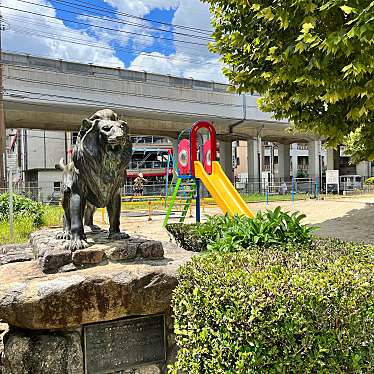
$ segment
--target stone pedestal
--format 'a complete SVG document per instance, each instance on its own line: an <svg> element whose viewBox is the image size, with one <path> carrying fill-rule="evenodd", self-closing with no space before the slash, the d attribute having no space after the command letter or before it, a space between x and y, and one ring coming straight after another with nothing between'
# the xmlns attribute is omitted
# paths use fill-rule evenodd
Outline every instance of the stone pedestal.
<svg viewBox="0 0 374 374"><path fill-rule="evenodd" d="M89 245L87 249L78 250L72 253L67 247L68 241L56 239L56 234L60 231L48 229L37 231L31 235L30 241L32 250L39 265L44 273L51 273L71 271L101 264L102 265L112 262L133 260L138 259L161 259L164 255L163 247L161 242L138 237L133 237L124 240L112 241L107 238L108 232L99 228L95 228L85 227L85 231Z"/></svg>
<svg viewBox="0 0 374 374"><path fill-rule="evenodd" d="M103 232L89 233L89 239L94 241L89 248L74 253L70 258L65 250L54 241L54 231L44 231L33 234L31 242L36 259L27 261L23 256L19 262L5 263L0 266L0 321L9 325L9 331L3 333L3 354L0 363L3 367L3 374L80 374L86 372L87 357L84 353L86 327L95 324L108 323L108 329L116 329L116 321L125 321L131 319L129 334L134 337L120 344L127 344L131 355L131 346L138 347L137 356L132 358L136 365L126 368L126 360L112 358L116 365L124 365L120 372L129 374L164 373L169 362L173 361L176 351L170 305L173 290L177 283L177 269L193 255L171 243L164 243L137 238L112 244L105 240ZM147 317L150 321L155 316L162 316L165 335L165 357L152 362L152 342L156 342L155 333L151 327L148 335L137 321ZM102 357L97 360L107 360L106 364L111 365L111 348L106 353L104 348L111 345L104 333L94 343L101 347ZM147 349L144 359L139 349L143 343L138 341L145 333ZM161 334L163 330L158 326L157 335Z"/></svg>

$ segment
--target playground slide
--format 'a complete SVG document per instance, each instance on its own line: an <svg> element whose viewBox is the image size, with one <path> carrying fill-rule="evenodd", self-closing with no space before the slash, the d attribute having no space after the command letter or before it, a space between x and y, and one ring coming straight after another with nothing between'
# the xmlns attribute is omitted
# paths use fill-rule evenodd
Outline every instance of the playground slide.
<svg viewBox="0 0 374 374"><path fill-rule="evenodd" d="M236 214L241 215L245 215L250 218L254 218L254 215L226 175L217 161L213 161L212 166L212 175L207 174L201 162L195 160L194 164L195 170L195 177L200 179L203 183L221 209L225 214L228 213L232 216Z"/></svg>

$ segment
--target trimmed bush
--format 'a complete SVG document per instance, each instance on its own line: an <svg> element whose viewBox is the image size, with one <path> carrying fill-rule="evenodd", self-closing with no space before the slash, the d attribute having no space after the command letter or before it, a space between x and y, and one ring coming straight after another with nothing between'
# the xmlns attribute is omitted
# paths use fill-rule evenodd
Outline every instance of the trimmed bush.
<svg viewBox="0 0 374 374"><path fill-rule="evenodd" d="M374 177L373 177L366 179L364 183L366 185L374 185Z"/></svg>
<svg viewBox="0 0 374 374"><path fill-rule="evenodd" d="M13 194L13 205L15 218L31 218L34 226L39 227L43 224L43 207L41 203L32 200L24 196ZM0 195L0 221L9 219L9 193L4 193Z"/></svg>
<svg viewBox="0 0 374 374"><path fill-rule="evenodd" d="M245 249L255 246L267 247L277 245L301 244L310 242L311 238L311 231L315 228L302 224L301 222L305 215L298 213L291 214L281 211L281 207L277 207L274 211L258 212L254 218L250 219L245 216L238 216L230 217L230 215L209 217L207 221L199 225L185 225L179 224L167 225L167 230L173 235L175 239L184 249L199 252L206 249L214 251L229 252Z"/></svg>
<svg viewBox="0 0 374 374"><path fill-rule="evenodd" d="M249 251L239 251L235 253L211 253L195 257L181 269L179 283L174 292L172 305L175 317L175 333L179 349L176 363L169 369L173 373L186 373L190 374L215 373L366 373L374 372L374 247L341 242L336 240L321 240L301 248L254 248Z"/></svg>

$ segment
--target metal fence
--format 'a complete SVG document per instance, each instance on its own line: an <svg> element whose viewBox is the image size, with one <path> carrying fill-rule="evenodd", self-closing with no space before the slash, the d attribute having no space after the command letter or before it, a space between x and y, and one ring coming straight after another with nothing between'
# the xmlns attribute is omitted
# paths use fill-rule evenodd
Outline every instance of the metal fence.
<svg viewBox="0 0 374 374"><path fill-rule="evenodd" d="M314 194L320 192L320 187L316 181L310 178L296 178L292 181L282 181L278 179L269 180L265 179L243 179L235 181L235 186L239 193L244 195L259 194L286 194L294 192L295 193L303 193Z"/></svg>
<svg viewBox="0 0 374 374"><path fill-rule="evenodd" d="M61 196L60 187L56 188L47 186L38 186L36 185L20 186L16 184L13 187L13 193L19 195L25 196L31 198L32 200L41 202L47 204L55 205L59 203ZM9 188L0 188L0 193L8 192Z"/></svg>
<svg viewBox="0 0 374 374"><path fill-rule="evenodd" d="M151 183L149 182L144 185L143 195L146 196L164 196L165 194L165 182L164 184L156 183ZM122 189L122 195L126 196L130 196L134 195L133 184L126 184Z"/></svg>
<svg viewBox="0 0 374 374"><path fill-rule="evenodd" d="M137 170L142 169L156 169L165 168L168 166L166 161L133 161L129 164L128 169L133 169Z"/></svg>
<svg viewBox="0 0 374 374"><path fill-rule="evenodd" d="M325 188L324 181L321 186L318 181L308 178L296 178L292 181L285 181L275 180L269 181L265 179L258 180L252 179L246 179L236 180L234 184L239 193L244 196L253 195L268 195L305 194L314 195L325 194ZM13 193L26 196L36 201L51 205L58 204L61 198L60 186L54 182L39 183L31 182L23 186L16 184L13 185ZM166 187L164 183L149 181L144 185L143 196L165 196L166 192ZM367 194L374 193L374 185L363 185L359 188L345 189L343 195ZM133 184L129 183L123 186L121 190L122 196L134 196ZM204 187L202 187L202 196L206 198L210 196ZM0 193L7 192L8 188L0 189Z"/></svg>

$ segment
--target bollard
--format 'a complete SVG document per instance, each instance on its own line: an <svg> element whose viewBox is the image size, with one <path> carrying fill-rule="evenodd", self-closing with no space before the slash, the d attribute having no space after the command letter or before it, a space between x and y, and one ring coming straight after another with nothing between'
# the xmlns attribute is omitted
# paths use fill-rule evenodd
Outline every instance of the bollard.
<svg viewBox="0 0 374 374"><path fill-rule="evenodd" d="M12 170L11 168L9 171L9 222L10 236L10 240L13 241L14 232L13 231L14 216L13 213L13 188L12 183L13 179Z"/></svg>
<svg viewBox="0 0 374 374"><path fill-rule="evenodd" d="M152 202L150 201L148 201L148 221L152 221L151 212L152 212L151 208Z"/></svg>
<svg viewBox="0 0 374 374"><path fill-rule="evenodd" d="M291 192L292 200L292 206L294 206L295 202L295 180L293 176L292 179L292 194Z"/></svg>
<svg viewBox="0 0 374 374"><path fill-rule="evenodd" d="M105 223L105 219L104 208L101 208L102 223L106 224Z"/></svg>

